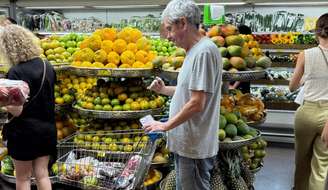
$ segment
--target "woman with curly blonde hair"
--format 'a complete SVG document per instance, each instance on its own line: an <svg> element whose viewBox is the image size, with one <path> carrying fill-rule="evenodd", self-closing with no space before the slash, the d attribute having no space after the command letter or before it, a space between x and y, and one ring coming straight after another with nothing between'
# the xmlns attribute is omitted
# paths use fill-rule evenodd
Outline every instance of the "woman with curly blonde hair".
<svg viewBox="0 0 328 190"><path fill-rule="evenodd" d="M14 113L10 106L6 109L15 116L4 127L3 134L5 139L7 139L7 144L9 155L13 158L16 170L16 190L30 190L30 179L32 175L32 170L37 182L38 190L51 190L51 185L48 174L49 155L56 155L56 142L57 133L55 125L54 98L54 86L56 79L56 75L52 66L46 61L42 60L39 56L41 53L41 49L38 43L38 39L28 30L17 25L8 25L3 27L0 33L0 54L6 55L7 59L11 66L8 73L8 79L17 80L22 80L28 83L30 90L29 101L23 106L20 114Z"/></svg>

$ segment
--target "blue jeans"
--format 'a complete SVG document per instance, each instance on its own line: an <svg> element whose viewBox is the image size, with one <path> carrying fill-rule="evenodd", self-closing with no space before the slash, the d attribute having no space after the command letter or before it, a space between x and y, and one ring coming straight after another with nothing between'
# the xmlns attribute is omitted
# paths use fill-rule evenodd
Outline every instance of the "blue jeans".
<svg viewBox="0 0 328 190"><path fill-rule="evenodd" d="M176 190L210 190L210 171L213 169L214 165L215 156L210 158L202 159L193 159L180 156L176 154L175 155L175 159L176 181Z"/></svg>

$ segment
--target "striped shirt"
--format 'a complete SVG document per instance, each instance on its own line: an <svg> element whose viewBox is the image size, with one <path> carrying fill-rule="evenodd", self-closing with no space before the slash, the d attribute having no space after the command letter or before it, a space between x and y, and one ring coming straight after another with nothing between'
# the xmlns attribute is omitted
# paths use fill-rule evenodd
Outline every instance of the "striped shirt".
<svg viewBox="0 0 328 190"><path fill-rule="evenodd" d="M305 62L304 75L305 79L304 90L304 100L309 101L313 101L328 100L328 66L321 51L318 46L304 51L305 55ZM328 60L328 49L326 48L320 47L323 49L324 53Z"/></svg>

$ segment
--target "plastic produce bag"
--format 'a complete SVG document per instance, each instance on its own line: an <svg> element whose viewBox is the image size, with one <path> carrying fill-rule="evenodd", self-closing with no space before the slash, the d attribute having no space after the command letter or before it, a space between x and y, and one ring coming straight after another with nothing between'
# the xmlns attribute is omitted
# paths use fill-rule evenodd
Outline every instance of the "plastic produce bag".
<svg viewBox="0 0 328 190"><path fill-rule="evenodd" d="M300 105L302 105L304 101L304 86L303 86L301 87L300 88L298 94L296 97L294 102Z"/></svg>
<svg viewBox="0 0 328 190"><path fill-rule="evenodd" d="M0 79L0 106L22 106L26 101L29 95L30 91L29 87L27 83L23 81L17 80Z"/></svg>

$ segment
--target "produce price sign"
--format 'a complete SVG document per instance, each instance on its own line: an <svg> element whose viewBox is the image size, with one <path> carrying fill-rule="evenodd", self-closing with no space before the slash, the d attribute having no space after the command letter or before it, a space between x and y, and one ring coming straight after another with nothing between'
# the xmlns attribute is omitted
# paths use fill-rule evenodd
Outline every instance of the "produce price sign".
<svg viewBox="0 0 328 190"><path fill-rule="evenodd" d="M206 4L208 5L204 5L204 24L206 25L223 24L225 23L225 11L224 6L220 6L216 5Z"/></svg>
<svg viewBox="0 0 328 190"><path fill-rule="evenodd" d="M305 17L304 22L304 30L306 31L310 31L315 29L316 21L317 23L318 18L312 17Z"/></svg>

